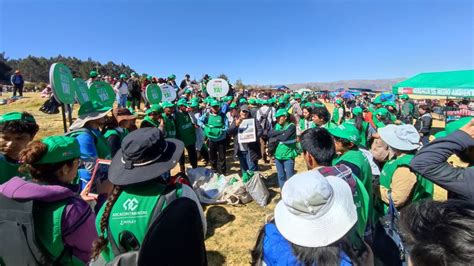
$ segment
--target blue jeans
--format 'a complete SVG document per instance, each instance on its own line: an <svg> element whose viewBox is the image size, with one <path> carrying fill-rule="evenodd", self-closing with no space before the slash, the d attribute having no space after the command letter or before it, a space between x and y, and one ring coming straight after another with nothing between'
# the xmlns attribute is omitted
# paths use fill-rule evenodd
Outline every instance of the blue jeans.
<svg viewBox="0 0 474 266"><path fill-rule="evenodd" d="M278 180L280 188L282 188L285 182L294 175L294 166L295 162L294 159L285 160L281 160L275 159L275 163L277 171Z"/></svg>
<svg viewBox="0 0 474 266"><path fill-rule="evenodd" d="M117 94L117 97L118 107L126 108L127 102L127 100L128 94Z"/></svg>
<svg viewBox="0 0 474 266"><path fill-rule="evenodd" d="M255 162L250 159L250 155L248 151L238 151L238 153L237 154L239 159L240 165L242 172L243 173L249 170L252 171L258 171L258 166Z"/></svg>

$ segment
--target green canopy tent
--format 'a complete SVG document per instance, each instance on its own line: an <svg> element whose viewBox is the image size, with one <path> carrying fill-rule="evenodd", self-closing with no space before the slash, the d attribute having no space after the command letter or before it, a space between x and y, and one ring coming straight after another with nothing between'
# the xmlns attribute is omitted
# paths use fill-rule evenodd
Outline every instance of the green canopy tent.
<svg viewBox="0 0 474 266"><path fill-rule="evenodd" d="M426 73L422 73L392 86L392 90L394 94L402 94L425 95L435 96L456 97L474 98L474 70L462 70L458 71L436 72Z"/></svg>

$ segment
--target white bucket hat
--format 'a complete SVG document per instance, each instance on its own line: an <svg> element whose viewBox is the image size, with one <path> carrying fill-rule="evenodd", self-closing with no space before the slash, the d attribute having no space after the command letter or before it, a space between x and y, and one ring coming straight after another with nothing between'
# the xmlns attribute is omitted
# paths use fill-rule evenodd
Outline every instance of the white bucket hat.
<svg viewBox="0 0 474 266"><path fill-rule="evenodd" d="M418 132L413 125L388 125L385 127L379 128L378 132L382 140L389 146L398 150L404 151L408 151L415 150L421 147L420 140L420 136Z"/></svg>
<svg viewBox="0 0 474 266"><path fill-rule="evenodd" d="M334 176L324 177L317 171L310 171L296 174L285 183L282 190L282 199L277 205L275 211L275 223L279 231L285 239L295 244L306 247L320 247L327 246L341 239L354 226L357 221L357 213L350 187L345 181L340 178Z"/></svg>

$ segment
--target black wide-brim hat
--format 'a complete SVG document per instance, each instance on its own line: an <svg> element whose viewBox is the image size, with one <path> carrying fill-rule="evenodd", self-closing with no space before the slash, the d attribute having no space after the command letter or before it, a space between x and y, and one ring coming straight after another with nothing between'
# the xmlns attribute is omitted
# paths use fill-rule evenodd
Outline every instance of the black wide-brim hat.
<svg viewBox="0 0 474 266"><path fill-rule="evenodd" d="M128 185L140 183L154 179L169 171L176 166L184 150L184 145L182 141L175 139L165 139L159 128L142 128L132 132L125 137L122 142L121 149L115 155L110 166L108 174L108 179L115 185Z"/></svg>

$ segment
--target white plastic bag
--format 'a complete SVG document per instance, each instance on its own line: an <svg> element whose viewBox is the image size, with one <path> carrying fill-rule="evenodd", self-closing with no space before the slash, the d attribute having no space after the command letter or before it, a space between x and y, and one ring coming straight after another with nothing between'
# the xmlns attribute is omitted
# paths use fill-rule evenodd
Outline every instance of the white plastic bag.
<svg viewBox="0 0 474 266"><path fill-rule="evenodd" d="M267 205L269 197L269 192L262 180L261 175L260 173L256 172L255 172L251 179L246 183L245 184L247 191L256 202L258 204L263 207Z"/></svg>

